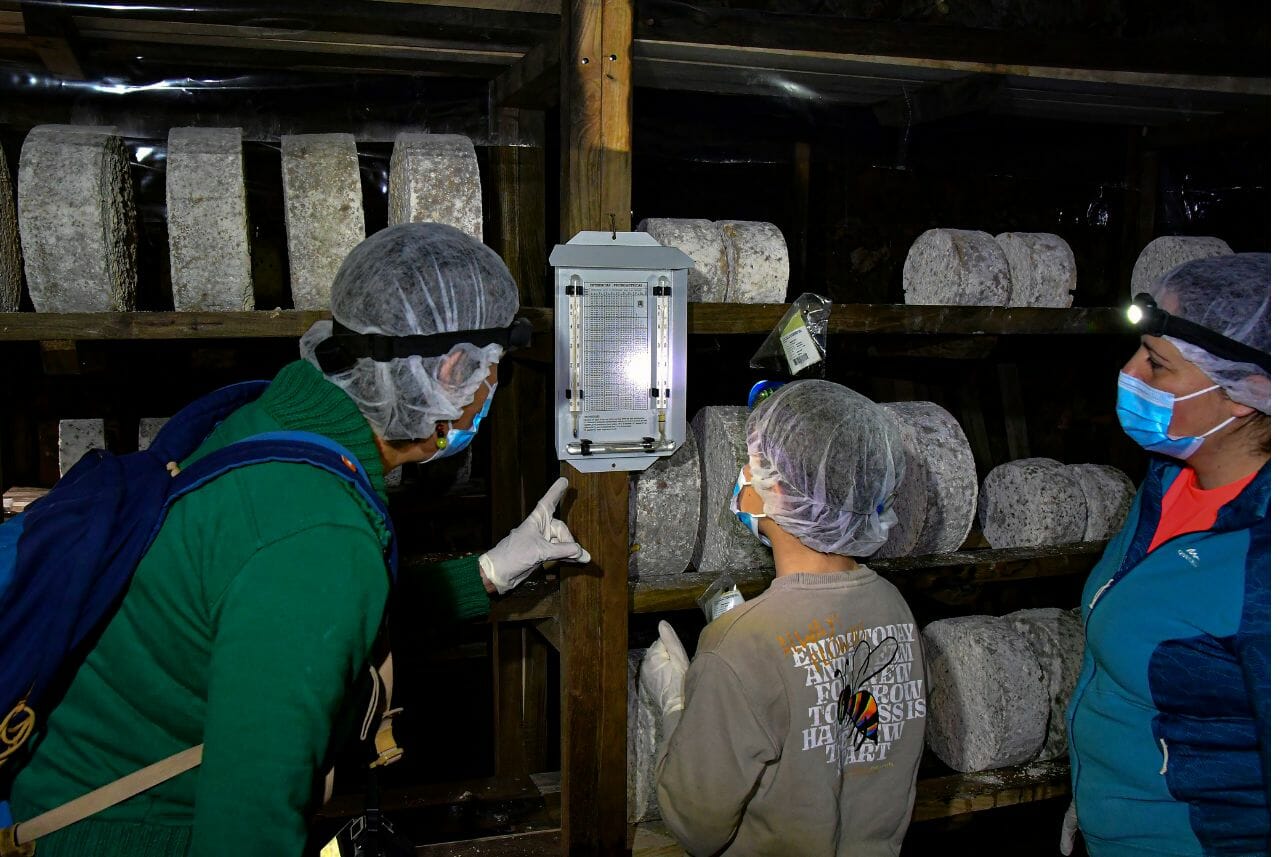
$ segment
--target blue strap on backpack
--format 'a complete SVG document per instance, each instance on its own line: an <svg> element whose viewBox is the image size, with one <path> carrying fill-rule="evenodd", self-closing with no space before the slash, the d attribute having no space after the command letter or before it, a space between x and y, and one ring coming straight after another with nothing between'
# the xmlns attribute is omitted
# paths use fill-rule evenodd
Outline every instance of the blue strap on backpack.
<svg viewBox="0 0 1280 857"><path fill-rule="evenodd" d="M117 456L102 450L91 450L45 495L21 514L0 526L0 713L9 712L0 723L0 764L19 749L35 727L35 718L53 684L84 657L92 638L118 606L134 571L156 537L172 505L183 496L239 467L268 462L303 463L322 469L349 483L384 521L390 536L385 559L393 582L399 563L390 515L356 456L326 437L305 432L275 432L250 437L212 452L179 472L175 464L191 455L225 417L262 394L268 382L256 381L229 386L191 403L166 423L148 450Z"/></svg>

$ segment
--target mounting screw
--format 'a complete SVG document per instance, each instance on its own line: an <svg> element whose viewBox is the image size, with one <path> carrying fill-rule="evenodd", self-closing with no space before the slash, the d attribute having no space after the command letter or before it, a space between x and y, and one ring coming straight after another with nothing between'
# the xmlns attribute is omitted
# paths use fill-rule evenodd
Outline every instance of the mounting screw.
<svg viewBox="0 0 1280 857"><path fill-rule="evenodd" d="M589 57L583 57L581 60L581 64L585 65L589 64L590 60Z"/></svg>
<svg viewBox="0 0 1280 857"><path fill-rule="evenodd" d="M611 61L615 61L619 58L618 57L616 53L609 55L609 60Z"/></svg>

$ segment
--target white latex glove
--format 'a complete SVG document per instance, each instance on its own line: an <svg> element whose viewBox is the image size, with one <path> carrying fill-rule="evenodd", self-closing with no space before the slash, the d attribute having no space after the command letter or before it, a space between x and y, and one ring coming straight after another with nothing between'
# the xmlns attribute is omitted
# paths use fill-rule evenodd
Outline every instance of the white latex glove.
<svg viewBox="0 0 1280 857"><path fill-rule="evenodd" d="M1064 816L1060 838L1060 853L1066 857L1072 853L1078 830L1078 824L1076 806L1073 799Z"/></svg>
<svg viewBox="0 0 1280 857"><path fill-rule="evenodd" d="M482 572L501 595L521 583L533 570L546 561L566 561L585 563L591 560L590 554L577 543L566 524L555 517L555 511L568 485L568 479L560 477L538 503L529 517L493 548L479 557L479 564Z"/></svg>
<svg viewBox="0 0 1280 857"><path fill-rule="evenodd" d="M684 680L689 667L689 657L674 630L665 619L659 623L659 638L648 649L641 666L640 681L644 689L660 707L664 716L684 709Z"/></svg>

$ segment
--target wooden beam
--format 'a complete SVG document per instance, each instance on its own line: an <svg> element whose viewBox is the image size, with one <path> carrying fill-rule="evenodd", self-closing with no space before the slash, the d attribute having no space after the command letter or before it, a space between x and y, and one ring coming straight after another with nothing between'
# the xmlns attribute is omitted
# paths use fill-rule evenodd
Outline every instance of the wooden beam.
<svg viewBox="0 0 1280 857"><path fill-rule="evenodd" d="M884 127L904 128L961 115L983 111L991 107L1005 90L1005 77L996 75L973 74L935 84L921 86L871 106L877 120Z"/></svg>
<svg viewBox="0 0 1280 857"><path fill-rule="evenodd" d="M497 77L492 83L492 101L496 106L504 108L521 108L545 110L555 106L559 100L560 68L560 47L557 41L548 41L534 46L518 61Z"/></svg>
<svg viewBox="0 0 1280 857"><path fill-rule="evenodd" d="M495 623L492 627L492 641L491 652L493 676L494 774L499 777L533 772L525 756L522 725L523 719L523 685L524 681L523 640L526 630L518 625Z"/></svg>
<svg viewBox="0 0 1280 857"><path fill-rule="evenodd" d="M40 2L22 2L21 7L24 29L31 46L51 73L58 77L74 80L85 80L85 74L77 54L79 40L74 26L62 3L57 0L40 0Z"/></svg>
<svg viewBox="0 0 1280 857"><path fill-rule="evenodd" d="M566 512L568 526L592 554L593 561L585 567L563 566L561 587L562 837L562 854L624 854L627 836L626 764L626 683L628 603L628 473L614 472L587 475L562 464L571 492ZM631 190L631 32L634 11L631 0L564 0L562 16L561 93L561 237L567 239L582 230L630 229Z"/></svg>
<svg viewBox="0 0 1280 857"><path fill-rule="evenodd" d="M1259 94L1269 94L1270 60L1265 34L1249 45L1101 38L1058 32L1033 33L1022 30L955 27L831 16L773 13L737 8L694 8L680 0L639 0L635 41L643 55L663 54L663 45L688 49L690 58L714 62L733 56L755 58L754 66L766 69L787 58L846 61L933 69L1161 87L1240 90L1261 88Z"/></svg>

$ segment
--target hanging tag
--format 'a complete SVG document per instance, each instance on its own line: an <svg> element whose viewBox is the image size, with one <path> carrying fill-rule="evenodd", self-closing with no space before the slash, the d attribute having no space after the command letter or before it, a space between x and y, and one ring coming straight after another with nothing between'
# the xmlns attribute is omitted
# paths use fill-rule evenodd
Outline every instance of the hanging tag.
<svg viewBox="0 0 1280 857"><path fill-rule="evenodd" d="M785 359L792 376L802 370L819 362L822 358L814 338L805 321L804 314L794 309L789 313L790 317L785 324L780 337Z"/></svg>

